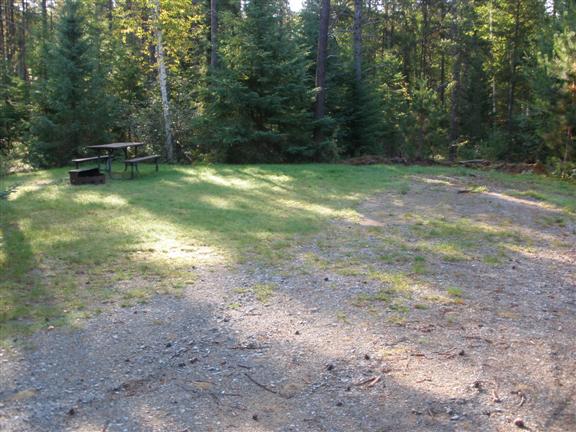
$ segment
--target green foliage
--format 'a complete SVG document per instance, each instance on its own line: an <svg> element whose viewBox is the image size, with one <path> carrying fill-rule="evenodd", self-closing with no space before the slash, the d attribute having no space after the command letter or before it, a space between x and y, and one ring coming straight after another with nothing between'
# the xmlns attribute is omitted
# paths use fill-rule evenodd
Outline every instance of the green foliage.
<svg viewBox="0 0 576 432"><path fill-rule="evenodd" d="M25 132L28 116L26 104L25 86L23 81L17 77L7 73L6 66L0 58L0 145L0 157L8 159L15 146L21 139Z"/></svg>
<svg viewBox="0 0 576 432"><path fill-rule="evenodd" d="M46 60L47 66L48 78L39 82L36 87L38 111L32 120L32 132L35 137L35 146L37 162L44 165L61 165L67 163L69 159L79 154L86 145L102 143L110 139L110 130L114 113L110 97L104 93L104 72L99 64L98 47L88 35L88 29L81 3L76 0L66 0L62 6L61 15L57 27L57 37L49 52L50 58Z"/></svg>
<svg viewBox="0 0 576 432"><path fill-rule="evenodd" d="M443 115L436 92L429 88L428 84L422 80L418 80L417 84L412 89L409 101L408 115L404 119L402 129L405 139L400 151L406 158L419 160L426 159L440 153L445 146L446 139L441 127Z"/></svg>
<svg viewBox="0 0 576 432"><path fill-rule="evenodd" d="M364 3L362 26L362 79L357 82L353 72L353 1L332 1L326 76L326 115L316 122L312 120L319 25L320 0L307 0L301 13L292 13L284 0L218 1L218 68L209 71L211 38L209 1L160 0L158 16L154 0L62 0L44 20L40 2L27 2L27 14L15 12L16 27L22 29L24 38L6 36L0 91L0 146L13 160L29 156L38 164L61 164L83 151L86 145L113 139L146 141L152 151L163 150L163 115L159 92L156 29L162 33L175 152L180 160L288 162L323 161L372 154L416 160L454 156L467 159L480 158L514 161L543 161L562 176L570 176L576 153L574 139L574 73L576 10L572 1L494 0L487 1ZM322 131L320 143L313 139L313 130Z"/></svg>
<svg viewBox="0 0 576 432"><path fill-rule="evenodd" d="M234 162L251 161L278 161L297 160L307 156L312 126L310 109L312 101L311 84L306 73L306 60L303 52L296 43L291 25L287 18L284 2L279 0L253 0L245 6L245 19L239 20L229 16L222 26L227 31L220 50L222 67L209 80L205 109L200 125L204 126L203 137L208 150L217 154L220 159Z"/></svg>

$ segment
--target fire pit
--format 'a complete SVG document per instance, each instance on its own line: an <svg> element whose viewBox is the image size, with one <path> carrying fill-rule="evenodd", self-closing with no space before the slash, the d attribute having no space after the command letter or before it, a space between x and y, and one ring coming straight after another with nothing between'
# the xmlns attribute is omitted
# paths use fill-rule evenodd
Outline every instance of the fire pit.
<svg viewBox="0 0 576 432"><path fill-rule="evenodd" d="M89 168L87 169L75 169L69 171L70 182L72 185L93 184L105 184L105 175L100 172L99 168Z"/></svg>

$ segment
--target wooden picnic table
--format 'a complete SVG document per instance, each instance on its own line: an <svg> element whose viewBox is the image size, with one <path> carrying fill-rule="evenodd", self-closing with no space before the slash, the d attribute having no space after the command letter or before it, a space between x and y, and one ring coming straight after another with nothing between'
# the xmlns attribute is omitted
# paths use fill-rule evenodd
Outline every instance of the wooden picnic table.
<svg viewBox="0 0 576 432"><path fill-rule="evenodd" d="M108 155L107 162L107 171L111 174L112 163L112 159L114 151L118 150L122 150L124 154L124 159L128 161L128 149L133 146L134 150L134 157L138 157L138 147L145 145L141 142L120 142L118 143L113 143L87 146L87 148L94 149L100 153L101 150L107 151Z"/></svg>

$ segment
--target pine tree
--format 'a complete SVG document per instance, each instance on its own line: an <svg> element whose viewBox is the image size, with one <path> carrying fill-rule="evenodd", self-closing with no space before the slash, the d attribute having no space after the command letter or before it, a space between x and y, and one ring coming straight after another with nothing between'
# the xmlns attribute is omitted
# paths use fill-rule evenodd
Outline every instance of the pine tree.
<svg viewBox="0 0 576 432"><path fill-rule="evenodd" d="M314 152L312 140L312 115L310 110L313 101L312 84L307 73L307 66L303 50L297 45L289 22L286 3L281 0L250 0L245 7L245 18L226 22L222 27L226 32L221 35L221 68L213 77L204 120L209 122L209 129L204 137L211 142L211 149L228 161L235 162L245 161L276 162L311 158Z"/></svg>
<svg viewBox="0 0 576 432"><path fill-rule="evenodd" d="M104 77L98 63L98 49L87 36L88 28L81 4L78 0L67 0L62 4L54 42L50 47L50 57L47 62L47 76L40 89L39 111L32 121L31 131L36 138L35 145L36 162L43 165L62 165L72 158L82 153L82 149L88 145L102 143L108 139L114 113L110 97L104 93Z"/></svg>

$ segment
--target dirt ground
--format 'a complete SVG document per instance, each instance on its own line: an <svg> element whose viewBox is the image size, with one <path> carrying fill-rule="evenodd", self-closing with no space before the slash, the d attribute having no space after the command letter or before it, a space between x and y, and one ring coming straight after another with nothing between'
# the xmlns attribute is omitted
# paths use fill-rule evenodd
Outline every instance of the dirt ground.
<svg viewBox="0 0 576 432"><path fill-rule="evenodd" d="M199 279L178 298L160 295L147 304L126 308L114 308L85 322L81 329L60 328L41 331L13 348L0 350L0 430L13 432L60 431L375 431L517 431L576 432L576 221L570 215L536 200L511 196L503 185L493 182L478 189L464 178L420 176L406 190L374 196L359 207L357 221L334 221L314 238L298 239L282 252L286 259L267 265L217 266L201 268Z"/></svg>

